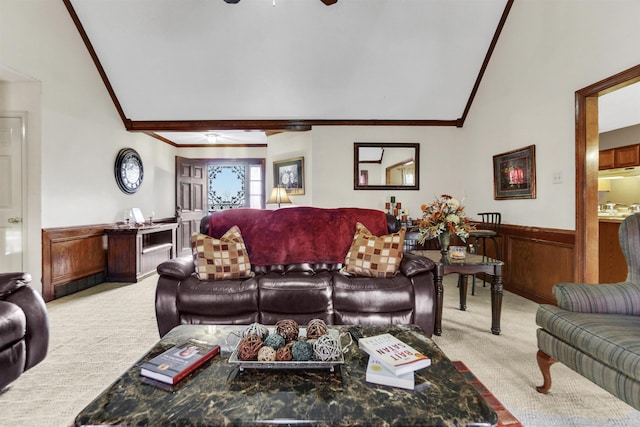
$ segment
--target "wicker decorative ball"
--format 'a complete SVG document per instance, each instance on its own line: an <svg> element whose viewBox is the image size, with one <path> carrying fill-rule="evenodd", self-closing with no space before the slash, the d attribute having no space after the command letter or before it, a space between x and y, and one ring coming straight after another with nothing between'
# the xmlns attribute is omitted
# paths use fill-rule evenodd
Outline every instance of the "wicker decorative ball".
<svg viewBox="0 0 640 427"><path fill-rule="evenodd" d="M276 329L276 333L282 336L287 342L297 340L299 333L299 327L296 321L289 319L279 320L275 325Z"/></svg>
<svg viewBox="0 0 640 427"><path fill-rule="evenodd" d="M291 347L287 345L280 348L276 351L276 360L279 361L291 361L292 359Z"/></svg>
<svg viewBox="0 0 640 427"><path fill-rule="evenodd" d="M341 354L340 345L338 341L334 336L330 335L323 335L318 338L313 347L316 359L323 361L327 361L338 360Z"/></svg>
<svg viewBox="0 0 640 427"><path fill-rule="evenodd" d="M276 352L273 348L266 346L262 346L259 351L257 356L258 360L258 361L262 361L266 362L275 361L276 359Z"/></svg>
<svg viewBox="0 0 640 427"><path fill-rule="evenodd" d="M273 334L270 334L264 339L263 344L266 346L270 347L275 350L277 350L285 345L285 341L284 337L276 333L271 333Z"/></svg>
<svg viewBox="0 0 640 427"><path fill-rule="evenodd" d="M319 319L313 319L308 323L306 331L306 335L308 339L316 339L324 335L328 334L328 328L326 324L323 320Z"/></svg>
<svg viewBox="0 0 640 427"><path fill-rule="evenodd" d="M313 355L313 346L309 343L305 341L296 341L291 348L291 352L293 360L298 361L307 361L312 359Z"/></svg>
<svg viewBox="0 0 640 427"><path fill-rule="evenodd" d="M269 331L267 327L259 323L256 322L251 324L242 332L243 337L246 336L251 335L255 335L259 337L263 340L269 335Z"/></svg>
<svg viewBox="0 0 640 427"><path fill-rule="evenodd" d="M262 340L259 336L251 334L246 336L242 338L237 347L238 358L242 360L256 360L259 351L263 344Z"/></svg>

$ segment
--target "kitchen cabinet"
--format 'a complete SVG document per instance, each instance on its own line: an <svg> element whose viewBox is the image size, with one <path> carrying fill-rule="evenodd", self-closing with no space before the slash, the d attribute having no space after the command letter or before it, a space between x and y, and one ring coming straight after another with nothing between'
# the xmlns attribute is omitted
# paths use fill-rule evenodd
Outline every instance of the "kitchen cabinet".
<svg viewBox="0 0 640 427"><path fill-rule="evenodd" d="M105 230L108 239L107 262L108 266L107 281L124 282L134 283L155 273L158 264L176 256L176 223L161 223L148 226L128 228L113 228Z"/></svg>
<svg viewBox="0 0 640 427"><path fill-rule="evenodd" d="M615 167L631 167L640 165L640 144L630 145L631 146L619 147L614 149L615 155Z"/></svg>
<svg viewBox="0 0 640 427"><path fill-rule="evenodd" d="M631 145L604 150L599 151L599 170L640 166L640 144Z"/></svg>
<svg viewBox="0 0 640 427"><path fill-rule="evenodd" d="M616 219L599 219L599 226L599 283L617 283L625 280L627 276L627 265L619 243L618 232L622 220Z"/></svg>
<svg viewBox="0 0 640 427"><path fill-rule="evenodd" d="M605 150L601 150L599 153L599 170L611 169L615 168L615 156L614 149L609 149Z"/></svg>

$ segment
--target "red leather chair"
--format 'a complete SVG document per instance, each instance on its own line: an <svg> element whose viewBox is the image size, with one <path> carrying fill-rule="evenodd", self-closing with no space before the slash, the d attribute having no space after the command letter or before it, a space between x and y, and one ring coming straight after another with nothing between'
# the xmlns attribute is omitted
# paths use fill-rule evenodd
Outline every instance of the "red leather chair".
<svg viewBox="0 0 640 427"><path fill-rule="evenodd" d="M49 339L49 323L45 304L40 294L28 285L31 281L31 275L27 273L0 273L0 391L14 381L24 372L42 361L47 354Z"/></svg>

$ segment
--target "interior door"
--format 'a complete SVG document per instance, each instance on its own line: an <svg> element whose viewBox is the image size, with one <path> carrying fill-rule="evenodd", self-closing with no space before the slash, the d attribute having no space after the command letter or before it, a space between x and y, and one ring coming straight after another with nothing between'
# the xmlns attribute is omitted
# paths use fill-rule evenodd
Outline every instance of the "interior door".
<svg viewBox="0 0 640 427"><path fill-rule="evenodd" d="M200 220L207 212L207 165L206 161L193 159L189 159L176 156L176 215L178 219L177 240L177 256L183 256L191 254L190 241L191 235L199 231Z"/></svg>
<svg viewBox="0 0 640 427"><path fill-rule="evenodd" d="M24 133L24 126L22 117L0 117L0 273L7 272L17 272L22 271L23 259L23 250L22 173L22 153Z"/></svg>

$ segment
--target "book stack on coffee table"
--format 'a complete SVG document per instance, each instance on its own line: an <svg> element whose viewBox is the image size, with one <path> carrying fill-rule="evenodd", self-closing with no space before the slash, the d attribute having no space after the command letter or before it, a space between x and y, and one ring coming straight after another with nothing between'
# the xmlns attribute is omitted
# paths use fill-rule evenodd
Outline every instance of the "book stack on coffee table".
<svg viewBox="0 0 640 427"><path fill-rule="evenodd" d="M368 353L370 357L369 358L366 374L366 381L379 384L386 385L408 389L414 389L415 385L414 372L427 367L431 365L431 359L397 338L390 334L387 333L369 337L359 337L358 342L359 348Z"/></svg>

